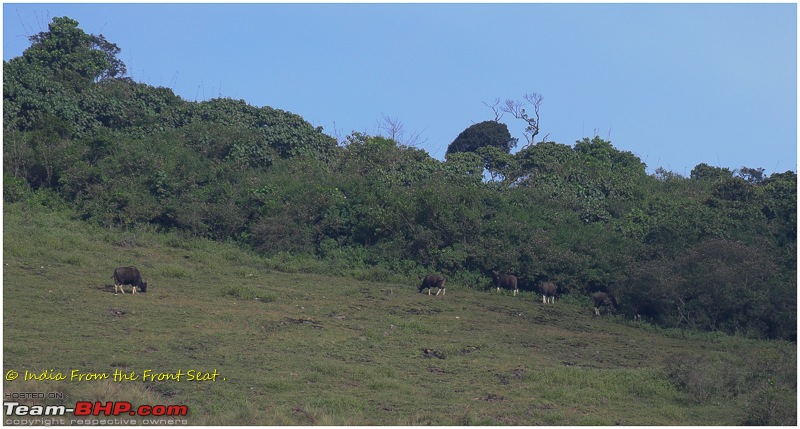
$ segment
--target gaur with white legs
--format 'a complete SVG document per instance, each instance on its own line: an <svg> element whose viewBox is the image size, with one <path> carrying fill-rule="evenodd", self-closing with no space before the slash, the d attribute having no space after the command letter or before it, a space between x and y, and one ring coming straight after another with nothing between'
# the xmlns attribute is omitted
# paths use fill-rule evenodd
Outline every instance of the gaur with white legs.
<svg viewBox="0 0 800 429"><path fill-rule="evenodd" d="M540 290L543 296L543 303L547 304L548 303L554 303L555 298L557 294L557 287L554 283L547 281L549 282L544 282L540 284Z"/></svg>
<svg viewBox="0 0 800 429"><path fill-rule="evenodd" d="M419 292L422 292L426 287L428 290L428 295L431 295L431 289L435 287L438 288L436 295L437 297L441 291L443 296L446 294L446 289L445 287L446 279L444 276L436 274L427 274L424 278L419 288Z"/></svg>
<svg viewBox="0 0 800 429"><path fill-rule="evenodd" d="M131 285L132 289L132 294L136 294L137 288L141 290L143 293L147 291L147 283L142 280L141 274L137 268L132 266L128 267L119 267L115 269L111 278L113 279L115 288L115 295L120 291L124 294L123 285Z"/></svg>
<svg viewBox="0 0 800 429"><path fill-rule="evenodd" d="M518 284L518 280L516 276L512 274L501 274L500 272L492 270L494 284L499 293L501 287L513 290L513 295L515 296L519 293Z"/></svg>
<svg viewBox="0 0 800 429"><path fill-rule="evenodd" d="M594 304L594 311L595 315L600 316L600 307L610 305L614 307L614 309L618 309L618 304L615 298L611 293L603 292L595 292L592 297Z"/></svg>

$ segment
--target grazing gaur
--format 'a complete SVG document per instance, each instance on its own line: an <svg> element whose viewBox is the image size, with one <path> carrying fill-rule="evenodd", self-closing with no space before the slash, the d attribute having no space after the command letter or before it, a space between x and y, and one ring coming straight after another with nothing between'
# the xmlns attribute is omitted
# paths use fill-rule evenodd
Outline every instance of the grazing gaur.
<svg viewBox="0 0 800 429"><path fill-rule="evenodd" d="M446 294L446 290L445 285L446 279L444 276L436 274L427 274L424 278L419 288L420 294L426 287L428 290L428 295L431 295L431 289L434 287L438 288L436 296L438 296L441 291L443 296Z"/></svg>
<svg viewBox="0 0 800 429"><path fill-rule="evenodd" d="M557 287L554 283L547 281L549 282L544 282L540 284L540 290L543 296L543 303L547 304L548 302L553 303L557 294Z"/></svg>
<svg viewBox="0 0 800 429"><path fill-rule="evenodd" d="M592 297L594 304L594 311L595 315L600 316L600 307L610 305L617 309L618 309L618 305L616 300L614 296L610 293L604 292L595 292Z"/></svg>
<svg viewBox="0 0 800 429"><path fill-rule="evenodd" d="M132 285L132 293L135 294L138 288L144 293L146 293L147 283L142 280L141 272L135 267L130 266L128 267L119 267L115 269L111 278L113 279L115 288L115 295L120 290L124 295L123 285Z"/></svg>
<svg viewBox="0 0 800 429"><path fill-rule="evenodd" d="M657 306L653 302L648 300L642 301L637 301L634 307L634 320L641 320L643 314L649 317L653 317L658 314Z"/></svg>
<svg viewBox="0 0 800 429"><path fill-rule="evenodd" d="M493 276L494 284L499 293L501 287L511 289L513 290L513 295L516 296L519 291L517 277L511 274L501 274L500 272L492 270Z"/></svg>

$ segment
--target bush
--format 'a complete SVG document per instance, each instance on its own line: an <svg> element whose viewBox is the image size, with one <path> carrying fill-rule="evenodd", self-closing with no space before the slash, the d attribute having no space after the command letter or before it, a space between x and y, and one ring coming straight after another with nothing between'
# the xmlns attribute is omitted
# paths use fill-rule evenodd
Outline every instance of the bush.
<svg viewBox="0 0 800 429"><path fill-rule="evenodd" d="M668 380L674 384L678 390L687 393L690 400L695 403L704 404L715 398L729 398L740 394L744 389L745 375L742 361L737 358L732 358L727 355L719 354L699 355L682 354L673 356L671 361L667 363L666 372Z"/></svg>
<svg viewBox="0 0 800 429"><path fill-rule="evenodd" d="M451 284L456 284L462 287L477 290L484 289L491 283L491 279L480 273L472 271L464 271L457 271L453 276L447 278L448 286Z"/></svg>
<svg viewBox="0 0 800 429"><path fill-rule="evenodd" d="M743 425L788 426L793 426L797 425L797 410L796 395L792 396L792 392L783 390L769 386L758 390L751 395L745 408L747 417L742 423Z"/></svg>
<svg viewBox="0 0 800 429"><path fill-rule="evenodd" d="M31 189L27 182L22 178L6 175L4 173L3 184L3 200L7 203L11 203L21 201L30 195Z"/></svg>

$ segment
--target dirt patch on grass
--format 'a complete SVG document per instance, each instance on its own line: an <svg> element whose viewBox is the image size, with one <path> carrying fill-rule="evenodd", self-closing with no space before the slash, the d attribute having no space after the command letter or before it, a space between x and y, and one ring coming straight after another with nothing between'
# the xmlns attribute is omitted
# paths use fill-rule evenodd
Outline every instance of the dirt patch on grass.
<svg viewBox="0 0 800 429"><path fill-rule="evenodd" d="M437 308L424 309L422 308L408 308L403 311L404 313L416 315L430 315L437 314L441 312L441 310Z"/></svg>
<svg viewBox="0 0 800 429"><path fill-rule="evenodd" d="M309 325L313 328L318 329L323 329L322 323L311 318L300 318L298 319L285 317L280 324L284 325Z"/></svg>
<svg viewBox="0 0 800 429"><path fill-rule="evenodd" d="M433 358L444 359L446 358L445 354L440 351L436 350L428 349L422 349L423 357L428 358Z"/></svg>
<svg viewBox="0 0 800 429"><path fill-rule="evenodd" d="M491 393L483 397L475 398L477 400L489 402L499 402L504 401L507 399L505 397L495 394Z"/></svg>

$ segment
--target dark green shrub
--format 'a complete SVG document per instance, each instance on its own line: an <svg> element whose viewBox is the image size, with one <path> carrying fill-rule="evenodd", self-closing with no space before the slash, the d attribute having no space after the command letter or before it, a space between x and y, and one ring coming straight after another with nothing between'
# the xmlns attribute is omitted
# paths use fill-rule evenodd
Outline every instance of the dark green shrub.
<svg viewBox="0 0 800 429"><path fill-rule="evenodd" d="M11 203L21 201L30 195L31 189L27 182L23 179L18 177L10 176L4 174L3 183L3 200L7 203Z"/></svg>
<svg viewBox="0 0 800 429"><path fill-rule="evenodd" d="M797 426L797 411L796 392L792 392L784 389L778 389L771 386L767 386L756 391L751 394L745 407L747 416L741 424L746 425L773 426Z"/></svg>
<svg viewBox="0 0 800 429"><path fill-rule="evenodd" d="M680 354L672 356L666 367L667 378L681 391L686 393L690 401L697 403L704 404L715 398L728 398L738 395L744 391L745 385L746 370L741 359L735 359L723 354L708 354L700 355Z"/></svg>

